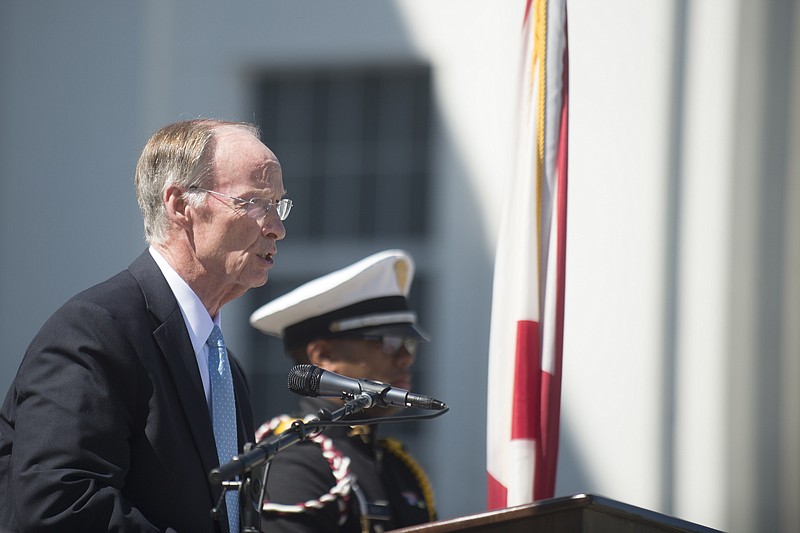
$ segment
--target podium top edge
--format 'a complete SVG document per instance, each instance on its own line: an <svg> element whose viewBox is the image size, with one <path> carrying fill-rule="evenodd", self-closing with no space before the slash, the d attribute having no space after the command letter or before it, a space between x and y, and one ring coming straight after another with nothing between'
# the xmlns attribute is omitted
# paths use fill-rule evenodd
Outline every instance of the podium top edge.
<svg viewBox="0 0 800 533"><path fill-rule="evenodd" d="M675 517L621 502L603 496L587 493L580 493L574 495L538 500L534 502L447 520L392 530L395 533L406 533L423 532L434 526L436 531L445 532L467 529L473 524L481 522L499 522L584 508L585 511L614 515L629 520L644 523L657 523L666 531L693 533L724 533L720 531Z"/></svg>

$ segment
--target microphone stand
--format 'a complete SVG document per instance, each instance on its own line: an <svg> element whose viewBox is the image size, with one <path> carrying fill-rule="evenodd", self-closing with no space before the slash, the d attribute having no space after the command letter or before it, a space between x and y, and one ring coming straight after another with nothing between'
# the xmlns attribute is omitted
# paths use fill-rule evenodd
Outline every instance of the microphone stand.
<svg viewBox="0 0 800 533"><path fill-rule="evenodd" d="M212 518L218 519L221 513L220 509L226 490L239 490L240 521L241 533L260 533L261 516L260 512L265 492L269 463L279 451L322 432L327 422L336 421L375 405L377 395L373 392L365 392L350 399L340 408L332 412L325 409L320 410L317 417L305 422L297 420L283 433L275 435L256 444L247 443L242 454L236 455L229 462L211 470L208 476L211 482L223 487L218 504L211 510Z"/></svg>

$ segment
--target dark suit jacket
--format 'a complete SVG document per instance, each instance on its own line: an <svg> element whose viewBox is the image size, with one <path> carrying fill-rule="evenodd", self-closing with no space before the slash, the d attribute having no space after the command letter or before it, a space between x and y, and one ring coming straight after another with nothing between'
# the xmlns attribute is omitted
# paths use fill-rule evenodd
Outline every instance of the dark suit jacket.
<svg viewBox="0 0 800 533"><path fill-rule="evenodd" d="M171 531L199 533L228 530L210 519L210 510L216 503L221 489L209 482L208 473L218 462L211 421L193 349L177 301L149 252L145 251L127 270L69 300L44 325L29 346L0 413L0 529L68 532L115 531ZM253 414L246 382L240 364L230 357L237 405L240 450L245 442L254 442Z"/></svg>

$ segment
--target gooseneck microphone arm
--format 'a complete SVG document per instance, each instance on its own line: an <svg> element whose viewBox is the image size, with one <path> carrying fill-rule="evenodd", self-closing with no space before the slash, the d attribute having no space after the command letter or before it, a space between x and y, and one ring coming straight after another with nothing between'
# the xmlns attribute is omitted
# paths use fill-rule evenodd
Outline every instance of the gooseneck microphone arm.
<svg viewBox="0 0 800 533"><path fill-rule="evenodd" d="M261 524L260 509L265 494L267 470L269 463L279 451L322 432L326 423L335 421L373 406L375 400L374 394L364 393L354 398L335 411L320 410L319 416L305 422L297 420L286 431L266 439L255 445L247 443L244 453L235 456L228 462L210 471L209 478L212 483L223 486L220 502L211 511L212 517L220 515L220 506L226 490L239 490L240 499L241 533L259 533ZM233 481L237 476L241 476L241 481Z"/></svg>
<svg viewBox="0 0 800 533"><path fill-rule="evenodd" d="M262 441L254 446L250 451L235 456L227 463L211 470L209 477L213 483L218 484L235 477L273 459L278 452L298 442L315 435L324 428L325 422L337 421L344 417L361 411L374 405L374 396L369 393L363 393L345 404L322 419L316 417L306 422L297 420L285 431Z"/></svg>

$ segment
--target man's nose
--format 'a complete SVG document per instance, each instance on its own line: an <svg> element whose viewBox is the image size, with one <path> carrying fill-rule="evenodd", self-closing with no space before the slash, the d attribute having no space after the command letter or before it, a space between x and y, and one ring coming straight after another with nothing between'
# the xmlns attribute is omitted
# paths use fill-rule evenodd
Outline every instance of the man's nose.
<svg viewBox="0 0 800 533"><path fill-rule="evenodd" d="M276 213L268 212L260 222L262 235L269 238L273 238L277 240L282 240L286 235L286 230L284 225Z"/></svg>
<svg viewBox="0 0 800 533"><path fill-rule="evenodd" d="M405 346L401 346L395 356L395 362L399 367L404 368L408 368L414 363L415 359L415 355L408 351Z"/></svg>

